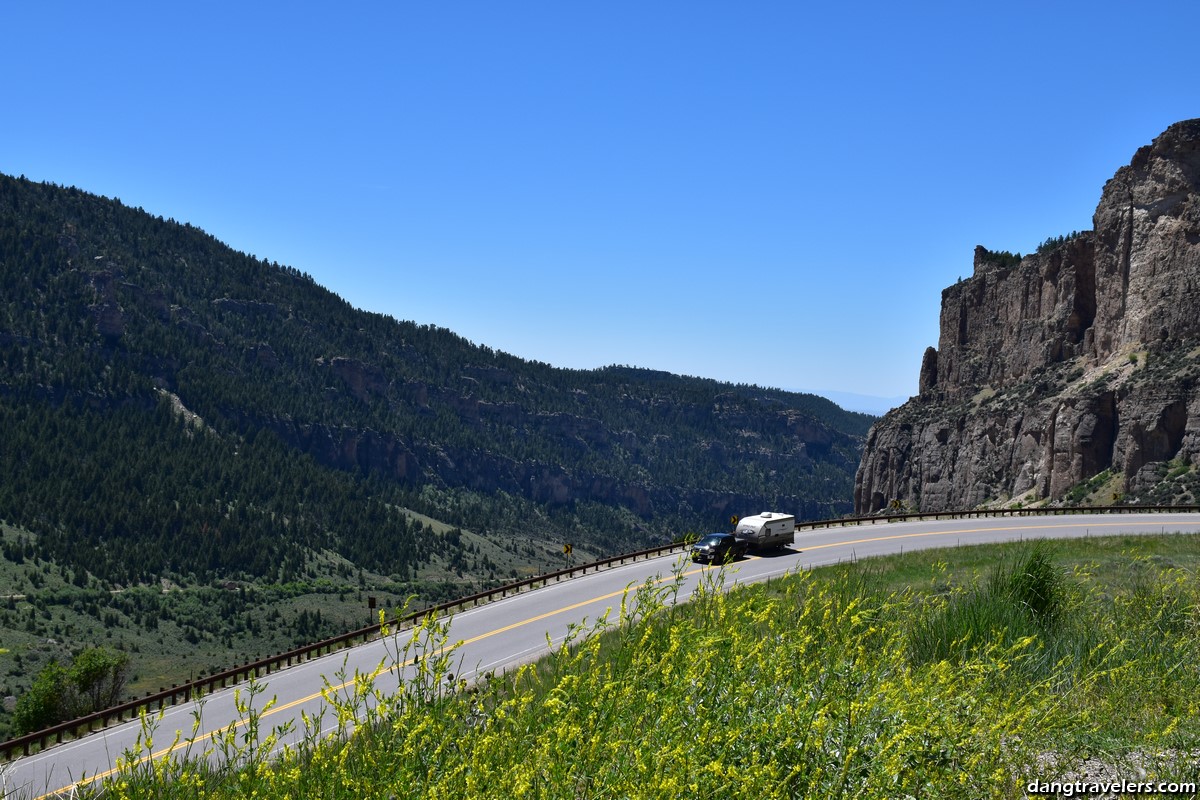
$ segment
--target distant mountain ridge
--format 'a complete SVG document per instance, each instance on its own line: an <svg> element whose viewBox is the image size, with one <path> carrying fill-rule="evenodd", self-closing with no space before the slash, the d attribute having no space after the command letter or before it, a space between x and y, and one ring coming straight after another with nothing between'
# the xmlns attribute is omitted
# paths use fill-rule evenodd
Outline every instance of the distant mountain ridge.
<svg viewBox="0 0 1200 800"><path fill-rule="evenodd" d="M908 400L909 396L894 396L888 397L833 390L812 390L811 393L827 398L843 409L876 416L882 416L892 409L898 407Z"/></svg>
<svg viewBox="0 0 1200 800"><path fill-rule="evenodd" d="M359 311L297 270L234 251L201 230L74 189L0 176L0 419L8 435L0 438L0 520L38 532L40 545L59 561L134 581L155 558L196 574L261 573L329 549L361 567L414 574L428 559L429 543L387 511L402 506L481 532L522 532L549 539L569 536L609 552L727 523L728 516L776 508L812 519L850 511L854 469L871 417L844 411L822 397L622 367L586 371L559 369L473 344L447 330ZM449 539L436 544L449 552L462 544Z"/></svg>

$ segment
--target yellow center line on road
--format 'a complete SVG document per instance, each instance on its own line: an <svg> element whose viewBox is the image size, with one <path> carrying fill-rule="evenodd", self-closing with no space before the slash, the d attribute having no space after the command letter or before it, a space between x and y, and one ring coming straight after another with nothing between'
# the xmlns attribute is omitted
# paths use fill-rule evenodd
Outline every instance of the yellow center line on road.
<svg viewBox="0 0 1200 800"><path fill-rule="evenodd" d="M1076 523L963 528L941 531L914 532L827 543L800 548L799 552L806 553L816 550L903 539L981 533L1078 527ZM628 586L623 589L530 617L456 643L455 647L471 644L514 629L589 605L623 595L630 590ZM322 697L326 692L335 693L354 683L356 679L352 679L280 706L272 706L257 716L261 719ZM117 773L119 768L114 768L40 796L36 800L44 800L65 791L109 777ZM172 745L157 752L145 755L126 766L131 766L162 758L190 743L186 741L177 741ZM1147 527L1165 524L1161 521L1143 522L1120 521L1116 522L1098 522L1087 527ZM248 724L249 719L241 719L219 730L206 734L209 739ZM682 573L682 577L688 577L714 568L720 565L710 565ZM1173 521L1171 525L1200 527L1200 520L1194 521ZM413 658L390 669L399 669L413 665ZM384 670L377 668L370 677L375 678ZM654 583L666 582L666 578L659 576Z"/></svg>
<svg viewBox="0 0 1200 800"><path fill-rule="evenodd" d="M505 632L592 604L624 595L629 590L628 586L623 589L534 616L456 643L455 647L471 644ZM330 686L317 692L282 705L273 706L258 715L258 720L325 696L326 692L333 694L354 683L358 676L335 686ZM85 778L36 798L36 800L45 800L66 791L110 777L118 772L120 768L114 767L104 772ZM158 760L198 740L178 740L162 750L144 755L130 762L125 766L135 766L150 760ZM249 719L242 718L225 727L204 735L209 740L231 730L236 730L249 723ZM383 672L407 667L415 663L415 657L386 670L380 667L369 675L372 680ZM682 573L683 578L702 572L710 566ZM668 579L659 576L654 583L662 583Z"/></svg>

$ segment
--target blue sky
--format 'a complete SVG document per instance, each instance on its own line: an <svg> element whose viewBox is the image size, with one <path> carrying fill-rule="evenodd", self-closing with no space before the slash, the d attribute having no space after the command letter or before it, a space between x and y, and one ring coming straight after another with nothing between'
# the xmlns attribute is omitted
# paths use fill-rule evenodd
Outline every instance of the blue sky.
<svg viewBox="0 0 1200 800"><path fill-rule="evenodd" d="M681 2L210 3L206 4L46 2L0 7L5 114L0 129L0 172L75 186L199 226L235 248L299 268L358 307L448 328L473 341L558 366L581 368L628 364L736 382L892 397L914 394L922 351L937 340L940 290L971 272L973 246L1028 252L1047 237L1088 228L1104 182L1169 123L1200 115L1199 3L1173 0L1151 4L1092 2L921 3Z"/></svg>

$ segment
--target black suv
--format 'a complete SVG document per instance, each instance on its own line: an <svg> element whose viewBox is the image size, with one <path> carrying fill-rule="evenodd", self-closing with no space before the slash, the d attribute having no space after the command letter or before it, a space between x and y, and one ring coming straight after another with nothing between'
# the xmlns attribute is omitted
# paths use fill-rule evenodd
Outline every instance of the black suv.
<svg viewBox="0 0 1200 800"><path fill-rule="evenodd" d="M732 534L722 533L712 533L703 537L691 547L691 557L693 561L710 563L723 563L735 560L740 557L745 555L748 549L748 544L735 538Z"/></svg>

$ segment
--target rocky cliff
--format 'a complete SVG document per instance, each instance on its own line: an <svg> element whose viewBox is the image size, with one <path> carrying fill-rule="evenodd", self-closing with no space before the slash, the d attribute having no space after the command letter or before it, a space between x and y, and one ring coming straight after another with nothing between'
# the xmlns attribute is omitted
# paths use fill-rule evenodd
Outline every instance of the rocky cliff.
<svg viewBox="0 0 1200 800"><path fill-rule="evenodd" d="M976 248L973 275L943 291L938 349L928 348L920 366L919 395L881 419L870 432L855 482L855 508L861 514L896 506L930 511L1037 502L1196 502L1200 496L1200 387L1200 122L1199 118L1172 125L1108 180L1093 218L1093 230L1056 241L1023 258Z"/></svg>

